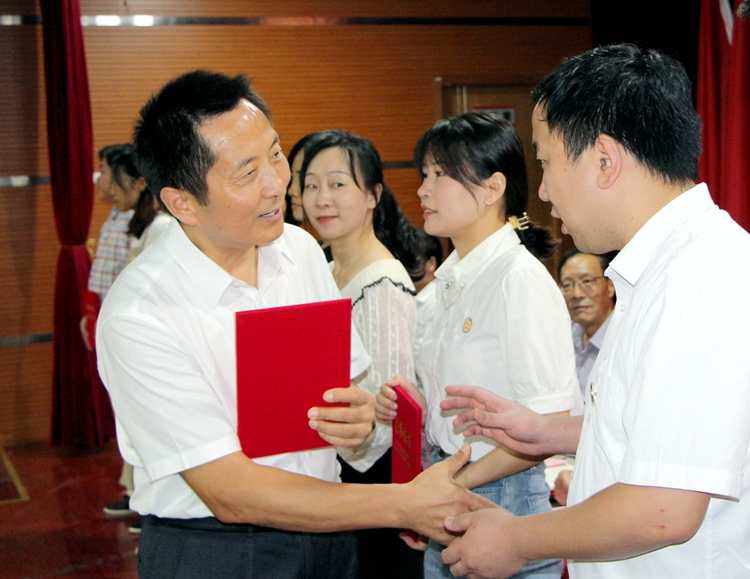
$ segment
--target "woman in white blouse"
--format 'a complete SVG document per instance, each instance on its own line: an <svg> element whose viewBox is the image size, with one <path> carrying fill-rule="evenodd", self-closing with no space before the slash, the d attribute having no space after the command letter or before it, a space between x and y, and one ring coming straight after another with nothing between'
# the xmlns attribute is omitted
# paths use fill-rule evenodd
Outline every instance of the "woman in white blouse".
<svg viewBox="0 0 750 579"><path fill-rule="evenodd" d="M441 412L439 405L448 384L468 384L481 386L543 413L566 413L577 404L578 391L569 318L560 290L538 258L549 257L555 248L548 231L530 222L527 215L528 189L525 161L520 140L512 126L494 113L468 113L439 122L422 136L415 149L415 160L424 180L418 192L425 219L425 230L432 235L451 237L455 250L436 272L433 318L427 321L416 365L424 390L424 397L402 376L385 384L378 398L378 418L392 420L398 410L391 386L401 383L424 405L426 436L434 448L430 462L437 462L456 452L464 441L462 433L452 426L453 413ZM456 480L518 516L550 510L549 491L544 478L544 466L538 458L515 455L489 438L472 436L472 463L457 475ZM561 560L534 561L513 578L559 579L562 571ZM425 556L425 577L453 577L441 560L441 546L431 541Z"/></svg>
<svg viewBox="0 0 750 579"><path fill-rule="evenodd" d="M418 231L411 225L400 210L390 189L384 184L381 160L375 148L367 139L341 131L323 131L306 142L301 174L304 211L323 241L329 243L333 258L331 264L333 275L343 297L351 298L353 322L372 360L371 366L358 383L359 387L375 395L388 377L398 374L414 379L413 347L416 321L415 289L407 269L421 266L416 254ZM407 549L394 530L358 532L360 555L360 577L422 577L421 555ZM356 449L339 449L343 481L359 483L389 483L391 479L391 424L378 422L373 433L363 445Z"/></svg>

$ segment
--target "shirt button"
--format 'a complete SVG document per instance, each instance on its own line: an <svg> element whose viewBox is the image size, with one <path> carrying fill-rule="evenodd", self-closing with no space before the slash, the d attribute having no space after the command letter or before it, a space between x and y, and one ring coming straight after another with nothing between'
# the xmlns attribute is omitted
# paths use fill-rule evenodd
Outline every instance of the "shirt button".
<svg viewBox="0 0 750 579"><path fill-rule="evenodd" d="M621 312L625 312L626 308L626 305L624 304L620 304L619 308Z"/></svg>

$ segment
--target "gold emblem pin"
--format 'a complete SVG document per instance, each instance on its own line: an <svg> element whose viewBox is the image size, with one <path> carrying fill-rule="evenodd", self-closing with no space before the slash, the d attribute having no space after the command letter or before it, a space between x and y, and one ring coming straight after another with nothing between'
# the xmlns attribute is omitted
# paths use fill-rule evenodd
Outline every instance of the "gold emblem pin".
<svg viewBox="0 0 750 579"><path fill-rule="evenodd" d="M471 318L467 317L464 321L462 327L462 332L467 333L471 330L473 323Z"/></svg>

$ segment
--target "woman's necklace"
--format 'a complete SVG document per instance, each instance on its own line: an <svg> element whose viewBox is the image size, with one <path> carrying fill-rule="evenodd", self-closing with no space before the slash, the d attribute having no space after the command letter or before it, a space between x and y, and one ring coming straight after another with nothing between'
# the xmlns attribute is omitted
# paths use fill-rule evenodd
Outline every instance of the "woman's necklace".
<svg viewBox="0 0 750 579"><path fill-rule="evenodd" d="M458 283L454 281L445 282L441 295L443 304L443 305L446 310L450 309L458 300L465 285L463 282Z"/></svg>

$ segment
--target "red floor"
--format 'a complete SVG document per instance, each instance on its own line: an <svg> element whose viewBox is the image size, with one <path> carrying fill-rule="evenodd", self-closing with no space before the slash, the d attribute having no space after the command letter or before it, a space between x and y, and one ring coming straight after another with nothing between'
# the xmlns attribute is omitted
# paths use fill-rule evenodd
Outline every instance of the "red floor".
<svg viewBox="0 0 750 579"><path fill-rule="evenodd" d="M138 544L137 536L130 534L128 528L133 518L110 519L101 511L104 505L120 498L121 488L118 484L121 462L115 443L96 451L74 451L51 449L43 442L4 449L30 499L19 502L0 502L0 579L38 579L56 577L71 579L86 578L137 579L135 550Z"/></svg>

